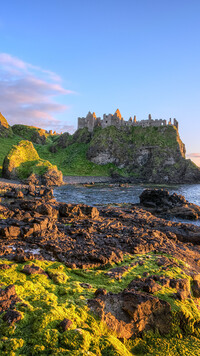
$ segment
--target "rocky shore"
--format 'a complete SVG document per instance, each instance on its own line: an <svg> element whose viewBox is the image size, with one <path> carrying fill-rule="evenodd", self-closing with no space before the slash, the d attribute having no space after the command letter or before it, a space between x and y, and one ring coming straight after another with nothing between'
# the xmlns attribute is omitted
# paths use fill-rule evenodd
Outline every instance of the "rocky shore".
<svg viewBox="0 0 200 356"><path fill-rule="evenodd" d="M187 318L181 308L185 304L192 303L194 310L193 320L198 330L200 287L200 227L190 224L174 222L166 219L173 216L194 219L200 219L200 207L186 201L184 197L161 190L145 190L140 197L140 204L117 207L109 206L96 208L81 204L72 204L60 203L55 200L51 188L28 185L17 186L15 181L8 186L1 181L0 226L0 272L4 271L7 276L11 268L17 268L23 281L25 274L30 279L39 276L48 280L53 284L67 288L67 274L71 273L82 277L80 286L85 290L87 313L94 313L120 340L124 338L134 340L150 330L159 333L160 337L173 333L175 310L179 307L179 333L184 333L184 324ZM7 335L5 330L13 325L22 325L27 306L17 308L22 304L26 304L20 294L19 283L15 277L13 281L9 277L4 277L0 289L0 330L4 330L3 335ZM75 320L59 317L54 328L63 328L62 332L75 332L73 326ZM96 271L107 280L106 289L103 280L95 286L89 276ZM60 343L64 351L71 350L66 341ZM57 271L48 269L44 264L60 266ZM111 291L110 285L111 281L118 286ZM52 350L50 346L46 346L46 354ZM115 348L112 355L123 355L123 352L115 353ZM125 354L136 354L127 349ZM52 329L49 323L48 330ZM106 353L95 353L99 355Z"/></svg>

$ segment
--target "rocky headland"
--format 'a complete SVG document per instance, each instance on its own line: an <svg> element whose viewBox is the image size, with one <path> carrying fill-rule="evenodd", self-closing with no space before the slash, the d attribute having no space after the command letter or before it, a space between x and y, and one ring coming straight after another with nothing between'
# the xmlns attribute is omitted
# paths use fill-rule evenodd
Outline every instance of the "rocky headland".
<svg viewBox="0 0 200 356"><path fill-rule="evenodd" d="M73 135L66 132L62 134L58 134L46 131L35 127L23 125L15 125L11 128L5 119L1 114L0 119L0 165L2 165L2 174L9 179L16 175L21 179L27 178L32 173L38 175L31 178L34 184L42 184L57 185L61 184L62 180L61 174L65 176L96 176L112 178L115 181L137 183L141 182L156 183L200 183L200 169L192 161L185 158L186 151L185 146L179 135L178 126L173 125L147 126L118 126L112 125L104 128L95 126L92 132L86 127L78 129ZM14 169L8 171L8 164L7 160L14 148L24 144L25 141L34 146L31 152L35 150L38 157L33 159L29 158L25 161L20 162L19 166ZM48 177L43 177L45 169L49 170ZM51 174L52 180L48 179Z"/></svg>
<svg viewBox="0 0 200 356"><path fill-rule="evenodd" d="M30 184L21 186L1 184L0 221L0 354L6 355L34 355L83 355L87 354L94 355L143 355L187 354L196 355L200 345L200 227L170 220L173 216L194 219L200 219L200 208L186 201L184 197L175 194L171 195L166 190L145 190L140 197L140 204L132 205L92 207L87 205L59 203L54 198L52 188Z"/></svg>

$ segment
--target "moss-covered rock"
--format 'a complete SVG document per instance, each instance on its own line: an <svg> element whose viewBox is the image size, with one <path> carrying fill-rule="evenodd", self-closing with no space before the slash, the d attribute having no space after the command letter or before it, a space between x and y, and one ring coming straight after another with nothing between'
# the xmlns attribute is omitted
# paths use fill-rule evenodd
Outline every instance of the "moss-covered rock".
<svg viewBox="0 0 200 356"><path fill-rule="evenodd" d="M4 177L9 179L22 178L28 177L32 166L34 166L40 159L40 158L32 143L28 141L21 141L18 145L14 145L8 154L5 158L3 164L3 175Z"/></svg>
<svg viewBox="0 0 200 356"><path fill-rule="evenodd" d="M3 164L3 177L10 179L25 179L29 178L29 180L36 184L54 185L58 185L62 184L62 173L54 166L49 162L45 160L41 160L39 156L32 143L33 142L25 141L20 141L18 145L14 145L8 154L5 158ZM33 175L35 179L35 182L33 182Z"/></svg>
<svg viewBox="0 0 200 356"><path fill-rule="evenodd" d="M32 126L17 124L12 126L12 129L14 133L15 134L34 143L44 145L50 135L43 129Z"/></svg>
<svg viewBox="0 0 200 356"><path fill-rule="evenodd" d="M0 113L0 137L9 137L13 135L13 134L12 130L4 116Z"/></svg>

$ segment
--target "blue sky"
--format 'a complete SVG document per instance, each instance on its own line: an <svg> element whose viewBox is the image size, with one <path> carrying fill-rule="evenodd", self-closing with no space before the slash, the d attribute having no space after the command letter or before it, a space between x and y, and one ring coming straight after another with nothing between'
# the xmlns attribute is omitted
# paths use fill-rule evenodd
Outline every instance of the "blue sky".
<svg viewBox="0 0 200 356"><path fill-rule="evenodd" d="M125 119L136 114L138 120L146 118L150 112L153 118L176 118L179 122L181 138L186 145L187 152L196 162L200 162L200 39L200 0L194 0L106 0L69 0L29 0L8 0L1 4L0 23L0 110L11 124L22 123L65 131L72 131L76 128L78 116L85 116L90 109L100 116L104 113L113 113L118 107Z"/></svg>

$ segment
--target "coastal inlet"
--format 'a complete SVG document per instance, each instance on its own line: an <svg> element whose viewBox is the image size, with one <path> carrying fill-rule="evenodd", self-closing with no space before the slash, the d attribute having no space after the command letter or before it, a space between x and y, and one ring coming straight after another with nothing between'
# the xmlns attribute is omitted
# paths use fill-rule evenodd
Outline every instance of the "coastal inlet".
<svg viewBox="0 0 200 356"><path fill-rule="evenodd" d="M58 202L75 203L77 204L82 203L87 204L92 206L110 204L132 203L133 204L139 203L139 197L143 190L147 188L162 188L166 189L171 193L176 193L182 195L190 202L194 204L200 205L200 184L192 184L175 185L165 186L140 185L116 184L106 184L100 183L98 184L70 184L63 186L55 188L54 193L55 198ZM71 183L75 182L75 178L71 177Z"/></svg>

